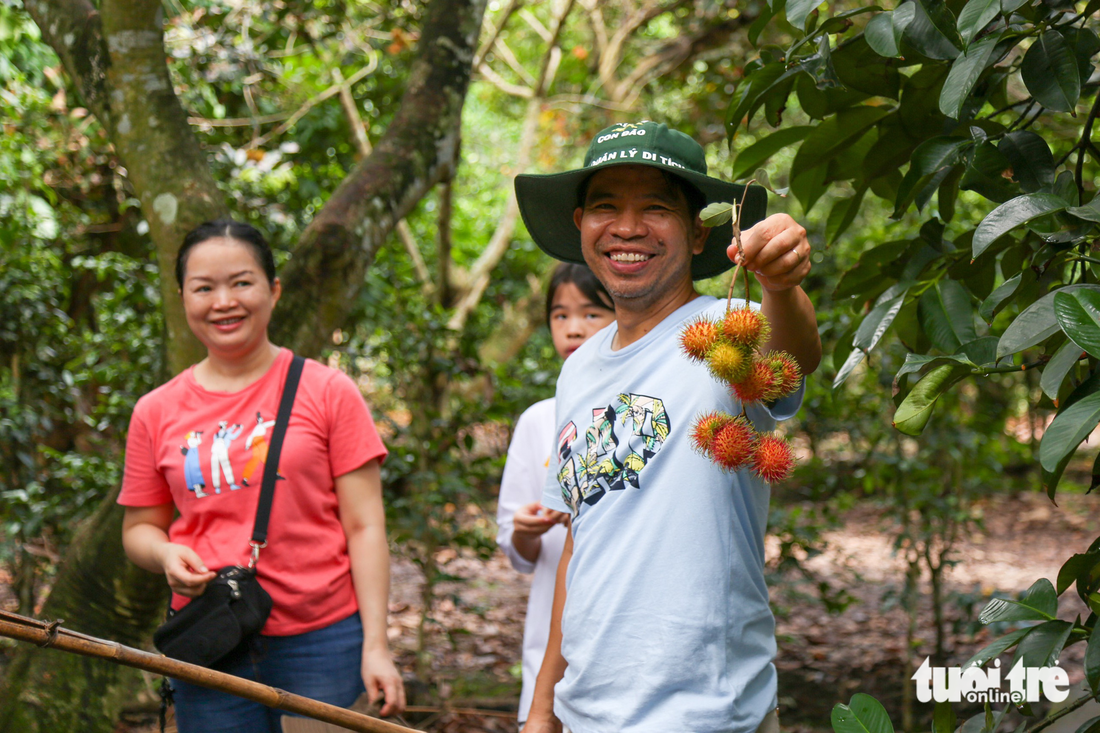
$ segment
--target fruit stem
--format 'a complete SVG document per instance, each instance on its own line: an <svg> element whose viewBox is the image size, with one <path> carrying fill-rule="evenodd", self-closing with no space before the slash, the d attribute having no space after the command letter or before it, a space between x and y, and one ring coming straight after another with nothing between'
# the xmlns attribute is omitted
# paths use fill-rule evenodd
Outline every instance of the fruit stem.
<svg viewBox="0 0 1100 733"><path fill-rule="evenodd" d="M735 214L732 224L733 234L738 253L738 262L731 280L727 301L727 314L731 307L733 293L739 271L744 260L744 252L742 243L740 222L744 204L750 186L757 181L752 178L745 186L739 203L734 203ZM745 303L748 304L750 283L748 269L745 268Z"/></svg>

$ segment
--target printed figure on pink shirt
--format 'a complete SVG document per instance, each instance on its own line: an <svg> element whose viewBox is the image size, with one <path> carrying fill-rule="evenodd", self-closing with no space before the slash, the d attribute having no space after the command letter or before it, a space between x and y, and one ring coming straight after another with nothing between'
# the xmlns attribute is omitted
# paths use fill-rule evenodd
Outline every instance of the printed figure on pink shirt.
<svg viewBox="0 0 1100 733"><path fill-rule="evenodd" d="M182 453L185 457L185 481L187 488L195 493L196 498L202 498L208 495L203 490L206 485L201 469L198 447L201 443L203 431L189 431L185 437L186 445L180 447Z"/></svg>
<svg viewBox="0 0 1100 733"><path fill-rule="evenodd" d="M241 488L235 481L229 459L229 446L233 440L239 437L243 426L236 424L229 428L227 421L219 421L219 428L214 437L211 447L212 484L216 494L220 494L221 482L220 471L223 472L231 490L237 490Z"/></svg>
<svg viewBox="0 0 1100 733"><path fill-rule="evenodd" d="M246 440L245 449L251 449L251 456L244 469L242 476L242 483L246 486L251 486L250 482L254 474L262 463L266 463L269 446L266 436L267 429L274 426L275 420L264 421L260 412L256 412L256 419L257 423Z"/></svg>

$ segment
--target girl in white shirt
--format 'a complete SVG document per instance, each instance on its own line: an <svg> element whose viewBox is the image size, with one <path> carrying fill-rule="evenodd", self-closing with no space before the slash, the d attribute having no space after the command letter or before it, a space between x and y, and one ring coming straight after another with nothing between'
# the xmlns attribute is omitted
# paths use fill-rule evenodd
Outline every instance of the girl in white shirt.
<svg viewBox="0 0 1100 733"><path fill-rule="evenodd" d="M530 707L536 679L548 640L556 571L567 533L568 515L543 508L540 502L555 435L555 400L551 398L532 405L519 417L509 449L498 501L498 543L517 571L533 575L526 616L522 660L522 688L518 713L519 724L522 729ZM589 269L581 264L562 263L555 269L547 293L547 317L555 350L564 360L597 332L614 321L611 298Z"/></svg>

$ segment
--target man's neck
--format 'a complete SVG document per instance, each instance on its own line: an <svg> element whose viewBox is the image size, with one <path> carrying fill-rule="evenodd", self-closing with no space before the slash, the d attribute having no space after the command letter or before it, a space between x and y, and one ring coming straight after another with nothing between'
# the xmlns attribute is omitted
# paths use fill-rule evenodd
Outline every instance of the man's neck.
<svg viewBox="0 0 1100 733"><path fill-rule="evenodd" d="M667 317L684 305L699 296L690 282L685 287L671 291L662 297L639 308L630 307L635 304L629 300L616 300L615 305L617 332L612 342L612 350L617 351L641 339Z"/></svg>

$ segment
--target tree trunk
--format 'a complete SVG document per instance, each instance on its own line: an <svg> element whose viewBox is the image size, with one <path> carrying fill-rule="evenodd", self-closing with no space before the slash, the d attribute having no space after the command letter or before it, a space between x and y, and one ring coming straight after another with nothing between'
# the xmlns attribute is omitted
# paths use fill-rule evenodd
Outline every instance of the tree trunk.
<svg viewBox="0 0 1100 733"><path fill-rule="evenodd" d="M168 593L163 578L140 569L128 562L120 542L122 513L114 505L115 493L104 502L75 537L41 615L47 619L64 619L67 628L140 647L160 620ZM0 692L0 730L21 733L67 731L114 731L118 711L131 697L141 679L138 671L82 656L40 650L23 644L15 656Z"/></svg>
<svg viewBox="0 0 1100 733"><path fill-rule="evenodd" d="M396 224L436 182L450 175L458 145L460 119L485 0L431 0L409 84L393 123L372 154L348 176L305 232L283 274L284 296L272 328L275 340L307 355L315 355L352 307L375 252ZM161 3L148 0L102 0L99 11L87 0L28 0L25 6L79 90L84 103L105 127L140 200L157 250L166 326L167 367L175 375L205 354L186 325L174 278L174 260L183 235L197 224L229 213L176 95L164 59ZM125 558L120 540L123 511L112 494L88 520L67 551L43 614L47 619L66 618L71 628L134 646L142 646L161 619L167 590L163 577L136 568ZM107 662L21 647L0 687L0 730L33 733L113 731L121 704L130 700L139 678L131 671Z"/></svg>

